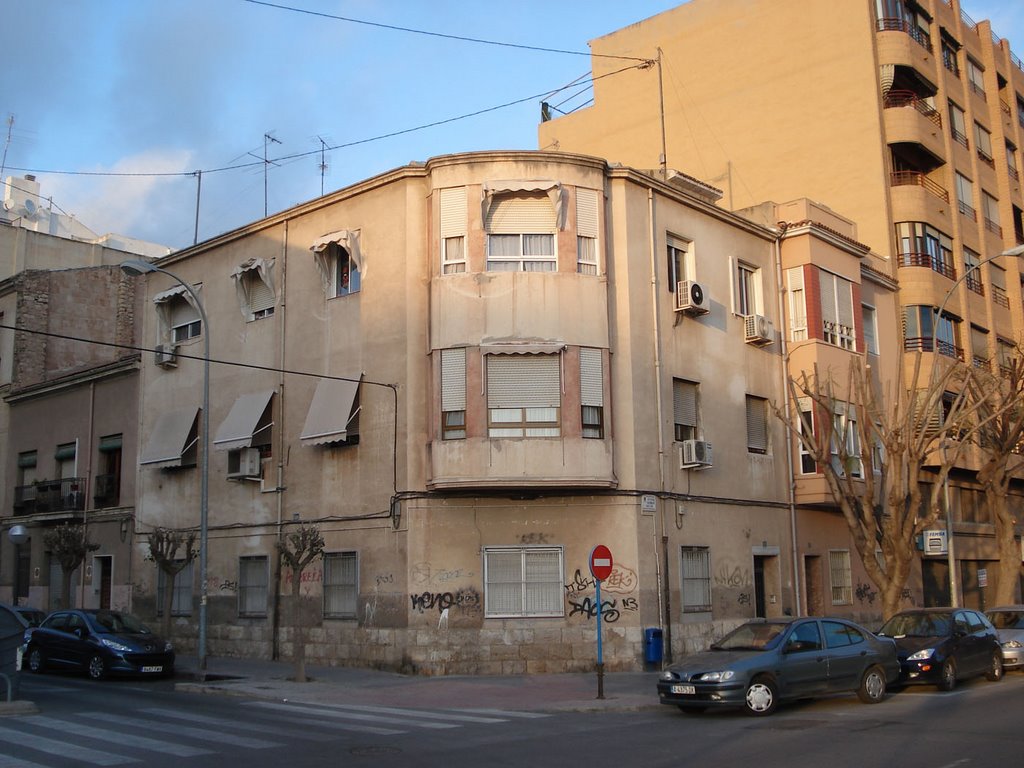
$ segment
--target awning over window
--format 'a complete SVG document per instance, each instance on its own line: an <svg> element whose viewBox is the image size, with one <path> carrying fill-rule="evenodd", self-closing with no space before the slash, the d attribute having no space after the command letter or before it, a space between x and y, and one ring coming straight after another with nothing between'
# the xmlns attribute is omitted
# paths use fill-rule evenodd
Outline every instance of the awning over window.
<svg viewBox="0 0 1024 768"><path fill-rule="evenodd" d="M567 347L564 342L555 341L551 342L543 341L525 341L521 342L501 342L481 344L480 349L482 354L487 355L543 354L556 354L561 352Z"/></svg>
<svg viewBox="0 0 1024 768"><path fill-rule="evenodd" d="M251 313L274 306L275 300L275 293L273 277L273 268L276 260L253 257L234 269L230 275L234 280L241 310L244 317L248 318ZM254 280L249 280L244 277L248 273L252 273Z"/></svg>
<svg viewBox="0 0 1024 768"><path fill-rule="evenodd" d="M565 189L559 182L551 180L503 180L485 182L482 189L482 221L487 222L490 208L496 195L504 195L525 194L543 192L547 194L554 209L557 228L563 230L566 222L565 203Z"/></svg>
<svg viewBox="0 0 1024 768"><path fill-rule="evenodd" d="M348 427L354 415L352 411L359 386L359 380L320 379L312 400L300 438L301 442L306 445L319 445L346 440Z"/></svg>
<svg viewBox="0 0 1024 768"><path fill-rule="evenodd" d="M325 235L315 240L309 249L315 254L322 254L332 243L336 243L345 249L358 268L363 271L364 267L360 244L360 229L353 230L343 229Z"/></svg>
<svg viewBox="0 0 1024 768"><path fill-rule="evenodd" d="M218 428L213 444L215 450L234 450L252 446L255 433L274 393L272 390L242 395L237 398L228 415Z"/></svg>
<svg viewBox="0 0 1024 768"><path fill-rule="evenodd" d="M196 442L198 435L196 423L200 408L196 405L162 412L159 416L147 443L142 452L139 463L144 466L159 467L182 466L182 458Z"/></svg>

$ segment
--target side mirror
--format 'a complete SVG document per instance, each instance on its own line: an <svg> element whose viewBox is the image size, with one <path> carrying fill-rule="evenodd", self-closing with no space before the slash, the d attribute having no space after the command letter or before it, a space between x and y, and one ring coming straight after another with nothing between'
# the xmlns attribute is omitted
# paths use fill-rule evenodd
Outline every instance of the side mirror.
<svg viewBox="0 0 1024 768"><path fill-rule="evenodd" d="M75 634L80 640L83 636L83 630L80 628L76 628L73 630L73 634Z"/></svg>

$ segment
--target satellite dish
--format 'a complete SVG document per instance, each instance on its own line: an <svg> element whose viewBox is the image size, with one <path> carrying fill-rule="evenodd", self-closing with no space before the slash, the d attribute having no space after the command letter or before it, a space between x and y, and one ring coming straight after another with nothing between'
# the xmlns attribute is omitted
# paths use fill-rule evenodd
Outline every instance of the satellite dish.
<svg viewBox="0 0 1024 768"><path fill-rule="evenodd" d="M34 217L37 211L37 204L30 199L26 199L24 202L24 206L28 217Z"/></svg>

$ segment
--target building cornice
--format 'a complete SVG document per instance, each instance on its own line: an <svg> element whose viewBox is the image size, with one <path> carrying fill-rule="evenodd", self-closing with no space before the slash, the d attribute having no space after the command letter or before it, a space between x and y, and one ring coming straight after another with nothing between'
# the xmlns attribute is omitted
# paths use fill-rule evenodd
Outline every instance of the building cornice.
<svg viewBox="0 0 1024 768"><path fill-rule="evenodd" d="M3 398L6 403L12 404L54 394L89 383L137 373L141 367L141 356L136 354L113 363L80 371L55 379L17 389L12 388Z"/></svg>

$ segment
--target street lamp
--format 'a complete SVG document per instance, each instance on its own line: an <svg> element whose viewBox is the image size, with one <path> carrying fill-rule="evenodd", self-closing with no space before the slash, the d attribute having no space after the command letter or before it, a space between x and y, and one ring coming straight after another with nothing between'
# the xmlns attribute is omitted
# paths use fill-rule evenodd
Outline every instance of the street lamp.
<svg viewBox="0 0 1024 768"><path fill-rule="evenodd" d="M200 679L204 681L207 664L206 652L207 638L207 601L208 593L207 570L208 526L209 448L210 331L207 317L201 300L193 286L175 274L141 259L134 259L121 263L120 267L128 275L136 276L156 272L169 276L180 284L192 298L200 314L204 346L203 389L200 447L200 581L199 632L197 652Z"/></svg>
<svg viewBox="0 0 1024 768"><path fill-rule="evenodd" d="M959 607L958 582L956 575L954 547L954 536L952 514L949 496L948 472L943 484L947 551L947 566L949 574L950 601L951 607ZM951 285L939 306L932 324L931 342L930 351L934 354L936 350L938 324L945 306L954 293L956 288L983 265L1002 257L1018 257L1024 254L1024 245L1020 245L993 256L988 257L968 267L960 277ZM945 461L945 440L941 446L943 462ZM932 374L934 376L935 367L933 359Z"/></svg>

